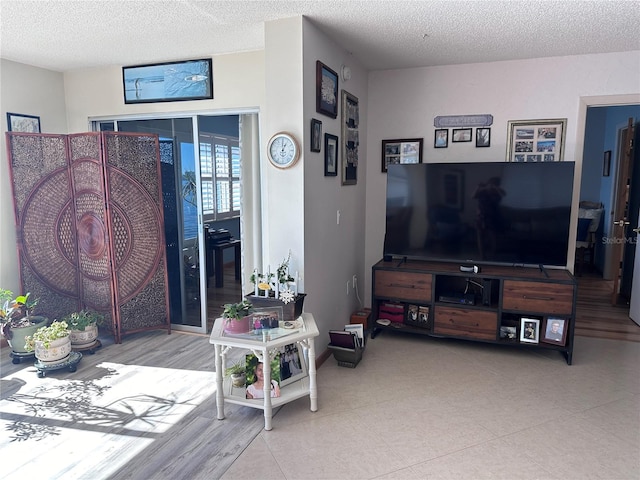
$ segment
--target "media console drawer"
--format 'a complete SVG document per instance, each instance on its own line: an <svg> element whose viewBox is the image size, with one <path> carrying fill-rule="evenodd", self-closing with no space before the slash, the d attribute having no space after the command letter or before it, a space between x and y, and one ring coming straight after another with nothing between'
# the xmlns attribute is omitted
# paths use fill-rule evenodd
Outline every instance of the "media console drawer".
<svg viewBox="0 0 640 480"><path fill-rule="evenodd" d="M375 295L385 297L424 302L431 301L431 296L432 274L379 270L375 272Z"/></svg>
<svg viewBox="0 0 640 480"><path fill-rule="evenodd" d="M436 306L435 310L434 333L451 336L466 337L489 340L495 340L497 329L497 313L477 310Z"/></svg>
<svg viewBox="0 0 640 480"><path fill-rule="evenodd" d="M569 315L572 313L574 289L572 285L552 283L534 282L505 280L503 292L503 309L527 312L532 312Z"/></svg>

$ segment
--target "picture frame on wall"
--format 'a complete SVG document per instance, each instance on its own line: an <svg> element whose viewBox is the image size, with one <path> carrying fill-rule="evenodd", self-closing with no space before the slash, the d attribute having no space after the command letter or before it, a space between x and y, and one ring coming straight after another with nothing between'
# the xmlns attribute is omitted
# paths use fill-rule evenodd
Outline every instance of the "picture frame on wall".
<svg viewBox="0 0 640 480"><path fill-rule="evenodd" d="M436 129L434 137L434 148L448 148L448 129Z"/></svg>
<svg viewBox="0 0 640 480"><path fill-rule="evenodd" d="M467 142L471 142L472 138L472 128L461 128L457 129L452 129L452 142L454 143Z"/></svg>
<svg viewBox="0 0 640 480"><path fill-rule="evenodd" d="M357 175L359 148L359 103L358 98L346 91L342 89L342 122L341 161L342 185L355 185L357 182Z"/></svg>
<svg viewBox="0 0 640 480"><path fill-rule="evenodd" d="M562 119L528 120L508 121L506 161L528 162L549 161L563 161L567 118Z"/></svg>
<svg viewBox="0 0 640 480"><path fill-rule="evenodd" d="M312 118L311 121L311 149L310 147L311 152L321 152L322 136L322 121Z"/></svg>
<svg viewBox="0 0 640 480"><path fill-rule="evenodd" d="M475 147L490 147L490 138L491 128L476 128L476 142Z"/></svg>
<svg viewBox="0 0 640 480"><path fill-rule="evenodd" d="M41 117L37 116L7 112L7 119L8 131L14 132L31 133L41 133L40 118Z"/></svg>
<svg viewBox="0 0 640 480"><path fill-rule="evenodd" d="M385 173L389 165L398 164L417 164L423 162L423 138L415 138L413 139L404 139L382 140L382 172Z"/></svg>
<svg viewBox="0 0 640 480"><path fill-rule="evenodd" d="M338 136L327 133L325 133L324 138L324 176L337 176L338 152Z"/></svg>
<svg viewBox="0 0 640 480"><path fill-rule="evenodd" d="M122 72L124 99L124 104L133 104L195 100L213 99L212 59L202 59L131 66L122 67Z"/></svg>
<svg viewBox="0 0 640 480"><path fill-rule="evenodd" d="M338 74L333 70L318 60L316 63L316 112L327 116L331 118L337 118L338 108Z"/></svg>

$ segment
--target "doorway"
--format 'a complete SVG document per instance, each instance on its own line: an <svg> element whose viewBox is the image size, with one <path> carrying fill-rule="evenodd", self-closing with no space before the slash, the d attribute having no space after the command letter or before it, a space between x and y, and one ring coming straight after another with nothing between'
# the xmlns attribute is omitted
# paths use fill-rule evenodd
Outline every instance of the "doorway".
<svg viewBox="0 0 640 480"><path fill-rule="evenodd" d="M208 248L206 231L225 231L229 237L241 240L240 265L249 260L253 265L253 246L256 228L252 227L253 206L250 201L254 195L250 193L243 195L244 173L250 181L257 164L258 144L257 113L231 115L203 115L167 116L163 118L119 118L93 121L94 129L152 133L159 135L161 146L161 169L164 206L165 233L170 296L170 316L172 328L197 333L207 333L207 319L216 313L217 302L228 302L214 281L213 249ZM243 292L244 274L230 280L238 285L230 285L227 279L224 291ZM237 260L232 249L223 252L223 265ZM239 265L240 272L245 270Z"/></svg>
<svg viewBox="0 0 640 480"><path fill-rule="evenodd" d="M597 232L594 264L595 268L589 274L589 281L599 281L613 292L613 276L619 274L613 264L611 248L615 239L612 234L614 221L613 214L616 191L616 182L621 153L620 152L621 133L627 126L629 117L634 118L636 124L640 119L640 104L635 103L621 104L616 103L617 97L609 98L595 100L592 105L584 104L585 123L583 161L579 200L600 203L604 206L604 215ZM630 187L633 191L640 192L640 169L636 168ZM622 272L628 271L624 265L629 262L633 267L633 260L629 254L623 261ZM623 287L628 290L633 280L632 276L626 276ZM628 303L620 306L628 312ZM631 205L635 210L635 218L638 214L637 206ZM639 153L636 148L635 156ZM629 212L632 217L634 212Z"/></svg>

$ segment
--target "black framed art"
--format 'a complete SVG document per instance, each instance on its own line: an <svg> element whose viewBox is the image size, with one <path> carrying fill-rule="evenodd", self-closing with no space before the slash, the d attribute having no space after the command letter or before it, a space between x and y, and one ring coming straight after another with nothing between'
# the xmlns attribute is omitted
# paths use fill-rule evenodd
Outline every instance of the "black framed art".
<svg viewBox="0 0 640 480"><path fill-rule="evenodd" d="M7 112L7 119L8 131L30 133L41 133L40 121L40 117L31 115L12 113Z"/></svg>
<svg viewBox="0 0 640 480"><path fill-rule="evenodd" d="M338 74L333 70L318 60L316 63L316 110L317 112L335 119L338 112Z"/></svg>
<svg viewBox="0 0 640 480"><path fill-rule="evenodd" d="M338 136L326 133L325 132L324 139L324 176L337 176L338 150Z"/></svg>
<svg viewBox="0 0 640 480"><path fill-rule="evenodd" d="M124 95L125 104L165 102L209 99L213 98L212 59L201 59L176 62L122 67Z"/></svg>
<svg viewBox="0 0 640 480"><path fill-rule="evenodd" d="M310 152L321 152L322 134L322 121L312 118L311 121L311 143Z"/></svg>

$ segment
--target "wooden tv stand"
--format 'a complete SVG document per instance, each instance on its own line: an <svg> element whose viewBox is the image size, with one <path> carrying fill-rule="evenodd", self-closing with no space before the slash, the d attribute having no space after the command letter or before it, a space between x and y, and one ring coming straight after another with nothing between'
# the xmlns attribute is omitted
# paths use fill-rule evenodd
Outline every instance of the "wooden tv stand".
<svg viewBox="0 0 640 480"><path fill-rule="evenodd" d="M574 276L565 269L546 269L511 266L481 266L478 273L460 271L460 264L452 263L394 259L390 261L381 260L372 267L372 307L371 336L372 340L380 331L395 331L439 337L454 338L526 348L541 348L561 351L570 365L572 361L577 285ZM549 319L558 319L562 327L562 339L555 341L547 330ZM525 321L527 326L538 325L538 334L531 336L520 331ZM394 320L388 325L379 323L382 318Z"/></svg>

